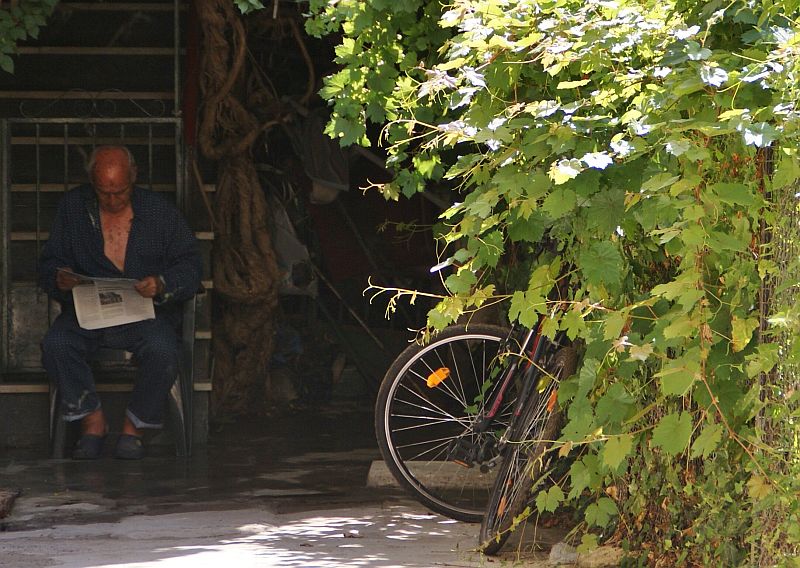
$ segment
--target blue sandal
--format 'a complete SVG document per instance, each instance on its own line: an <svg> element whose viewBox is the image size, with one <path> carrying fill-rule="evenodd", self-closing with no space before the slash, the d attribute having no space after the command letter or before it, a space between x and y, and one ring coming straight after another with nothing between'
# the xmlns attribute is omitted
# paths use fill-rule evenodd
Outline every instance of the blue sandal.
<svg viewBox="0 0 800 568"><path fill-rule="evenodd" d="M72 459L77 460L95 460L100 458L103 452L106 435L100 435L84 434L78 441L72 455Z"/></svg>
<svg viewBox="0 0 800 568"><path fill-rule="evenodd" d="M114 452L114 457L118 459L133 460L138 460L143 458L145 453L144 447L140 437L128 434L120 434Z"/></svg>

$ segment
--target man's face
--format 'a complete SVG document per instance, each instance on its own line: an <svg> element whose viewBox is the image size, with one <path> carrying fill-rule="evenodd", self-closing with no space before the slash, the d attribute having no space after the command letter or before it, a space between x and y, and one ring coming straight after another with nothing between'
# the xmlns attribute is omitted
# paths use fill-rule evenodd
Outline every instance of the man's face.
<svg viewBox="0 0 800 568"><path fill-rule="evenodd" d="M109 213L119 213L125 210L130 204L135 173L130 166L126 154L121 151L111 150L97 154L92 177L92 183L98 199L100 210Z"/></svg>

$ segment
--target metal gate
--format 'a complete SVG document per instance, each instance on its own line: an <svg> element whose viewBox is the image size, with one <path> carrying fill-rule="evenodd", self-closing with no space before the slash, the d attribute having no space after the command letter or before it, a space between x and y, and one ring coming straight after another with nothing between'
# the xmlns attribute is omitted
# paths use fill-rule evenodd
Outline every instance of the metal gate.
<svg viewBox="0 0 800 568"><path fill-rule="evenodd" d="M181 210L186 210L185 168L181 118L83 118L7 119L0 121L0 164L2 187L0 194L0 317L3 327L0 336L0 382L41 379L40 342L48 326L48 299L37 287L37 259L48 234L59 200L64 191L87 180L84 164L93 147L106 144L125 144L136 158L138 169L138 185L160 192L174 200Z"/></svg>

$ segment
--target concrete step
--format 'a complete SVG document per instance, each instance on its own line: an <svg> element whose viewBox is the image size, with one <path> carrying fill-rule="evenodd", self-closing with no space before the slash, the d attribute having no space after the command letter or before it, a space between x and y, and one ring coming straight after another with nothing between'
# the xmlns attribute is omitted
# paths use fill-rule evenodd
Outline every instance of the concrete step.
<svg viewBox="0 0 800 568"><path fill-rule="evenodd" d="M475 489L491 487L494 477L494 471L483 474L478 467L468 468L458 465L453 462L433 462L421 461L419 462L411 462L409 469L425 479L430 480L429 487L441 489L457 486L466 489ZM398 487L398 483L394 478L383 460L376 460L371 463L367 479L367 487Z"/></svg>

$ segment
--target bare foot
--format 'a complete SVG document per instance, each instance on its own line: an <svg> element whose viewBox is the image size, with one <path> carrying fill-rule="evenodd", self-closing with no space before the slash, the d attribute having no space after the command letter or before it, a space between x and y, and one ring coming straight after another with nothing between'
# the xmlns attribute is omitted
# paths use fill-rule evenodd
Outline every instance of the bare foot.
<svg viewBox="0 0 800 568"><path fill-rule="evenodd" d="M82 434L87 435L104 436L107 432L107 423L102 409L99 409L84 417L81 421L81 426Z"/></svg>

